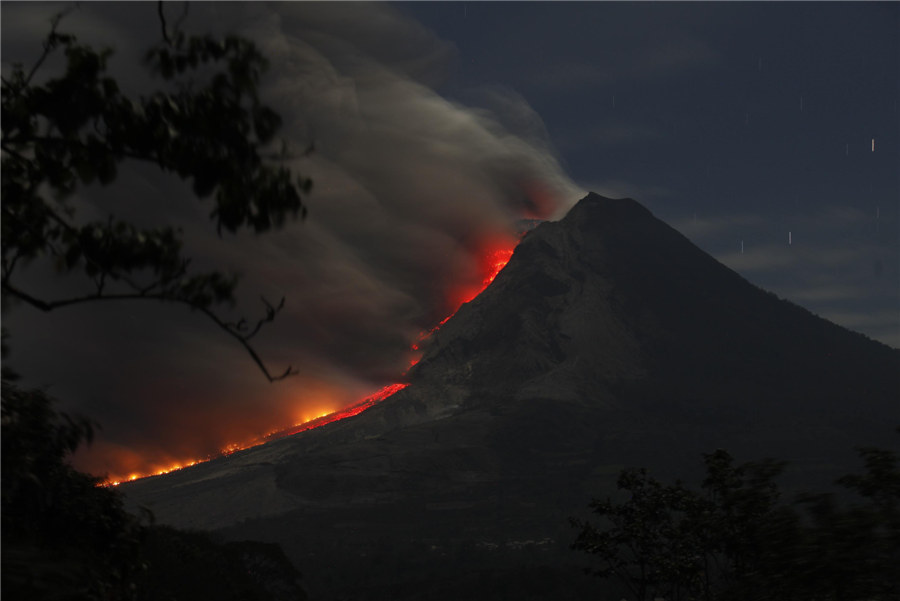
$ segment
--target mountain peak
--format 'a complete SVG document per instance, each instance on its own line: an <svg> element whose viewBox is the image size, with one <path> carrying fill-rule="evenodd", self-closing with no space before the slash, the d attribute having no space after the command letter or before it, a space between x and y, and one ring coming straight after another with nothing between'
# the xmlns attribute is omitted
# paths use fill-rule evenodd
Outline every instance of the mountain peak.
<svg viewBox="0 0 900 601"><path fill-rule="evenodd" d="M560 222L546 222L527 235L496 282L440 329L412 377L413 389L418 376L435 383L453 381L468 389L499 389L511 398L597 398L609 391L620 403L627 398L656 403L661 407L722 411L732 416L753 413L761 405L788 405L799 414L833 403L842 404L846 389L866 389L871 403L883 410L898 380L889 376L900 354L820 318L757 287L713 258L632 198L611 199L592 192L579 201Z"/></svg>
<svg viewBox="0 0 900 601"><path fill-rule="evenodd" d="M593 192L591 192L577 203L561 221L566 222L575 222L583 225L612 220L620 222L626 220L653 218L652 213L637 201L628 197L617 199L602 196Z"/></svg>
<svg viewBox="0 0 900 601"><path fill-rule="evenodd" d="M631 197L617 198L607 197L594 192L589 192L586 196L577 202L575 206L581 206L590 210L633 210L637 209L649 213L643 205Z"/></svg>

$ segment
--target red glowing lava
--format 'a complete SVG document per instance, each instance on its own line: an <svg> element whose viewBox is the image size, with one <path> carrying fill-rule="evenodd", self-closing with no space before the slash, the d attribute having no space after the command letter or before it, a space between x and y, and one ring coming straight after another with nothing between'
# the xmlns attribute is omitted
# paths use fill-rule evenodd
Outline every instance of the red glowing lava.
<svg viewBox="0 0 900 601"><path fill-rule="evenodd" d="M509 261L513 253L515 243L502 245L494 245L482 251L479 268L482 279L478 282L473 283L458 289L452 298L453 302L451 313L438 324L442 325L451 318L462 305L471 301L487 288Z"/></svg>
<svg viewBox="0 0 900 601"><path fill-rule="evenodd" d="M493 251L489 257L489 266L490 270L484 280L484 288L485 288L492 283L500 272L507 264L511 258L515 248L510 248L508 249L500 249Z"/></svg>
<svg viewBox="0 0 900 601"><path fill-rule="evenodd" d="M462 305L472 301L486 289L495 279L512 257L515 247L515 243L511 246L495 246L482 254L481 266L482 279L479 284L466 287L462 289L456 294L451 313L431 329L420 333L417 342L412 345L411 350L420 352L421 344L450 320L457 312ZM421 356L417 356L410 361L410 369L418 363Z"/></svg>
<svg viewBox="0 0 900 601"><path fill-rule="evenodd" d="M252 440L244 443L231 443L214 455L184 461L151 470L145 473L131 473L126 476L109 476L102 485L109 486L117 486L123 482L132 481L142 478L165 474L260 445L322 426L357 415L410 385L406 383L395 383L384 387L361 401L345 409L320 416ZM515 243L505 244L494 244L483 251L480 269L483 277L479 284L463 288L456 296L451 314L430 330L421 334L417 343L413 344L411 348L413 352L420 352L420 344L449 320L463 304L471 301L487 288L506 265L513 254ZM410 362L409 369L417 364L420 357L416 355Z"/></svg>
<svg viewBox="0 0 900 601"><path fill-rule="evenodd" d="M316 428L347 418L356 416L381 401L407 387L409 383L396 383L384 387L361 401L343 410L328 414L271 434L261 439L260 444L299 433L308 430Z"/></svg>

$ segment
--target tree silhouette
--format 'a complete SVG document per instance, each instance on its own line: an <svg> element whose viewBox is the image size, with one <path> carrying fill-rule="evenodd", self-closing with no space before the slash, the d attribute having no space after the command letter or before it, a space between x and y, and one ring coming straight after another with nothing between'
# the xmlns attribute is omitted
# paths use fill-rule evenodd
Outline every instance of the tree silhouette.
<svg viewBox="0 0 900 601"><path fill-rule="evenodd" d="M210 216L220 236L246 227L258 233L283 226L288 217L306 216L302 196L312 188L310 180L296 176L279 161L288 157L284 144L273 150L281 117L260 101L256 88L268 63L252 42L239 37L187 36L180 31L168 32L161 1L158 6L164 40L146 53L145 65L161 82L159 89L139 97L128 97L106 71L111 49L97 50L58 30L62 13L54 19L39 59L28 71L18 64L2 82L2 295L46 311L88 302L127 299L153 300L183 304L205 315L242 345L271 382L297 372L291 367L273 376L249 342L263 325L273 320L285 303L263 300L266 312L257 320L228 321L215 312L215 306L233 302L238 277L217 271L195 272L182 250L181 230L172 227L148 228L112 216L98 221L80 221L73 195L78 187L96 182L107 186L116 180L119 165L126 160L148 162L189 182L198 198L214 198ZM43 257L60 273L81 272L90 284L88 292L60 298L44 298L15 279L21 269ZM35 77L49 55L62 51L67 63L63 74L38 84Z"/></svg>
<svg viewBox="0 0 900 601"><path fill-rule="evenodd" d="M3 379L2 394L2 494L3 592L13 598L131 599L131 586L140 572L139 547L145 521L126 512L119 492L99 485L100 479L77 471L68 463L68 457L79 445L92 439L94 424L83 418L75 418L54 409L54 400L42 391L22 389ZM75 591L80 595L69 597Z"/></svg>
<svg viewBox="0 0 900 601"><path fill-rule="evenodd" d="M720 450L704 456L708 474L701 492L691 490L679 482L667 486L650 477L645 469L629 469L621 472L617 486L631 495L627 503L617 504L610 499L592 501L592 511L605 519L606 529L587 522L572 521L581 531L572 547L598 556L600 566L592 571L600 577L619 579L636 599L713 599L715 589L724 581L743 577L754 570L756 544L773 512L778 493L772 482L784 466L779 462L765 462L735 466L732 457L726 451Z"/></svg>
<svg viewBox="0 0 900 601"><path fill-rule="evenodd" d="M858 493L862 501L841 507L833 493L800 494L793 504L782 504L775 480L786 464L769 460L736 466L728 453L721 450L704 456L708 475L697 492L679 483L665 486L640 469L623 470L618 482L619 488L631 494L626 502L594 500L590 506L602 523L571 520L580 531L572 547L595 556L598 566L589 570L600 577L617 579L630 593L631 598L642 601L661 597L669 600L744 601L772 599L855 601L886 601L900 598L900 496L900 461L893 451L865 447L858 450L865 463L864 474L842 477L837 483Z"/></svg>
<svg viewBox="0 0 900 601"><path fill-rule="evenodd" d="M140 97L127 97L106 70L111 49L96 50L57 30L63 13L54 18L40 57L28 71L16 64L2 82L2 290L4 310L13 299L47 312L83 303L129 299L179 303L205 315L242 345L271 382L297 372L291 367L273 376L249 342L265 324L271 322L284 305L263 300L266 313L258 320L225 321L214 308L233 301L237 278L217 271L195 272L182 250L181 230L171 227L150 229L112 216L98 222L79 219L77 188L94 183L113 184L122 161L146 161L191 183L198 198L214 198L210 216L220 235L247 228L259 233L282 226L290 217L306 216L302 197L312 185L277 162L288 157L284 147L271 153L281 118L258 99L257 86L267 63L252 42L238 37L188 37L179 31L168 32L162 2L158 3L163 42L146 52L146 66L162 80L159 89ZM151 517L129 515L117 490L100 486L101 479L79 472L68 463L73 450L93 438L94 423L59 412L45 391L21 389L12 382L17 375L2 365L2 442L3 592L11 598L110 599L128 601L189 596L194 589L212 591L221 599L272 599L271 580L303 599L294 571L279 549L247 543L222 546L201 536L153 527ZM91 284L88 292L50 299L21 284L20 272L48 264L61 274L79 273ZM64 73L38 84L36 75L50 55L59 51L66 57ZM172 582L171 574L190 573L190 579ZM3 357L7 357L7 331L2 329Z"/></svg>

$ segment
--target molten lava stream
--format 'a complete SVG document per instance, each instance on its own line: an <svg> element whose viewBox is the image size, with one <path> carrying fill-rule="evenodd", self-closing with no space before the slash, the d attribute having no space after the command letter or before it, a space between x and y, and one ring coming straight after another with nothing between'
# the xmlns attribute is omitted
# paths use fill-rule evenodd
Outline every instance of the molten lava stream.
<svg viewBox="0 0 900 601"><path fill-rule="evenodd" d="M494 249L485 252L482 264L483 279L479 285L463 289L457 296L453 306L453 311L431 329L420 334L417 342L412 345L411 350L420 351L420 344L426 340L456 315L462 305L472 301L478 296L495 280L497 276L507 264L511 258L515 247ZM417 358L411 361L410 368L417 364L419 359Z"/></svg>
<svg viewBox="0 0 900 601"><path fill-rule="evenodd" d="M217 453L202 459L196 459L178 463L146 473L132 473L125 477L108 477L101 485L106 486L117 486L122 483L173 472L217 458L227 456L239 451L251 448L308 430L320 427L336 421L355 416L381 401L407 387L408 383L396 383L384 387L361 401L345 409L320 416L284 429L273 432L247 443L232 443L226 446Z"/></svg>
<svg viewBox="0 0 900 601"><path fill-rule="evenodd" d="M143 473L132 473L125 477L108 477L101 485L106 486L117 486L122 483L148 477L166 474L239 451L247 449L308 430L316 428L357 415L407 387L408 383L395 383L386 386L359 402L345 409L312 419L266 435L246 443L231 443L214 455L205 458L189 460ZM462 305L474 299L490 285L512 257L514 248L496 248L485 252L481 267L484 275L480 285L464 289L457 296L453 311L437 325L430 330L421 334L417 343L413 344L411 350L419 351L419 343L425 340L453 317ZM411 361L409 369L418 363L418 357Z"/></svg>

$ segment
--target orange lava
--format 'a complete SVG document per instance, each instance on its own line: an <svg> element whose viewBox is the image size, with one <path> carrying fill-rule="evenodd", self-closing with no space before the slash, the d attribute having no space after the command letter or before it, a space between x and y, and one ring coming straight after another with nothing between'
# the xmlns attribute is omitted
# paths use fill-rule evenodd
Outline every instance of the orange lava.
<svg viewBox="0 0 900 601"><path fill-rule="evenodd" d="M459 289L453 297L452 313L441 321L439 325L446 323L462 305L471 301L483 292L505 266L511 258L514 248L514 243L512 247L507 245L490 247L482 251L482 258L480 262L480 269L482 276L482 280Z"/></svg>
<svg viewBox="0 0 900 601"><path fill-rule="evenodd" d="M395 383L384 387L361 401L345 409L317 417L289 427L243 443L231 443L213 455L176 463L144 473L131 473L125 476L110 476L101 485L106 486L117 486L122 483L148 477L166 474L239 451L247 449L322 426L357 415L410 385L406 383ZM453 317L462 305L474 299L491 284L510 259L514 250L514 243L512 247L502 246L495 246L484 251L481 267L483 278L479 285L463 289L457 296L452 313L430 330L421 334L418 341L412 345L411 350L420 354L420 343L425 340ZM409 369L419 362L420 355L416 355L410 362Z"/></svg>
<svg viewBox="0 0 900 601"><path fill-rule="evenodd" d="M361 401L343 410L331 413L268 435L260 440L260 444L316 428L347 418L356 416L381 401L407 387L409 383L395 383L384 387Z"/></svg>
<svg viewBox="0 0 900 601"><path fill-rule="evenodd" d="M485 288L492 283L500 272L507 264L511 258L514 251L513 247L508 249L501 249L493 251L489 258L489 271L484 280L484 288Z"/></svg>
<svg viewBox="0 0 900 601"><path fill-rule="evenodd" d="M220 457L227 456L236 452L254 447L308 430L320 427L361 413L381 401L407 387L408 383L396 383L384 387L361 401L343 410L320 416L284 429L272 432L245 444L232 443L220 450L217 454L176 464L148 473L132 473L125 477L110 477L102 484L108 486L117 486L122 483L148 477L166 474L207 461Z"/></svg>
<svg viewBox="0 0 900 601"><path fill-rule="evenodd" d="M472 301L486 289L496 278L512 257L515 246L495 248L487 251L483 254L482 267L482 280L478 285L465 288L458 294L451 313L430 330L420 333L417 342L412 345L411 350L420 352L421 344L450 320L457 312L462 305ZM415 357L410 364L410 368L418 363L420 357Z"/></svg>

